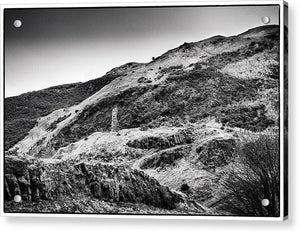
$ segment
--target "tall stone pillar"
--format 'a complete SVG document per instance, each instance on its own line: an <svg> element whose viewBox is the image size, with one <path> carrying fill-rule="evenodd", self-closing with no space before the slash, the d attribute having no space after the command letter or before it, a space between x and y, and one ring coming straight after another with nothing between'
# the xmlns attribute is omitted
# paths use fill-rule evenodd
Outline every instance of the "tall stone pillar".
<svg viewBox="0 0 300 233"><path fill-rule="evenodd" d="M111 128L111 132L118 132L119 130L118 117L117 119L118 109L116 105L112 110L112 119Z"/></svg>

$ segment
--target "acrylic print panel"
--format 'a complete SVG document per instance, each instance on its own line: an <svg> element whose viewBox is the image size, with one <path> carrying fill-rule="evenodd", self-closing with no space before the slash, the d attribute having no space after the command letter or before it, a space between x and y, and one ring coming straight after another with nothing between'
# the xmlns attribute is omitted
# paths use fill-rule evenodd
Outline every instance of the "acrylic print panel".
<svg viewBox="0 0 300 233"><path fill-rule="evenodd" d="M281 46L282 30L282 2L276 4L260 5L218 5L130 6L55 8L4 8L4 112L3 201L3 214L51 214L138 215L177 216L186 217L245 217L283 219L283 181L282 106Z"/></svg>

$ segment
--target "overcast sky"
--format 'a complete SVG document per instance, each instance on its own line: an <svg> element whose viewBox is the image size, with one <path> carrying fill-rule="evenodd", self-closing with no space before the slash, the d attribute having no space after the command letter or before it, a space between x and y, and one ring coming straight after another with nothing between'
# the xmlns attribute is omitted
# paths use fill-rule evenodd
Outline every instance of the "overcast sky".
<svg viewBox="0 0 300 233"><path fill-rule="evenodd" d="M5 97L13 96L30 91L42 89L56 85L90 80L101 76L114 67L133 61L138 62L149 62L153 56L157 56L186 42L198 41L212 36L219 35L229 36L241 33L251 28L262 25L261 16L267 16L271 18L270 24L278 24L279 7L275 6L242 6L233 6L229 7L184 7L162 8L110 8L78 9L39 9L5 10ZM16 28L12 25L15 19L22 19L22 27Z"/></svg>

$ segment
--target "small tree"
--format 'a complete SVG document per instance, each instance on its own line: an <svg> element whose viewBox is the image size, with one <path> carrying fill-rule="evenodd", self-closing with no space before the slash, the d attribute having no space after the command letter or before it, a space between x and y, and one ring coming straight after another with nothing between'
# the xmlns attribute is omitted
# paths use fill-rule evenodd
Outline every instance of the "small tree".
<svg viewBox="0 0 300 233"><path fill-rule="evenodd" d="M217 209L228 212L235 215L246 216L279 216L280 212L280 186L279 163L280 159L279 150L279 135L261 135L258 139L247 143L238 150L238 161L235 165L225 176L225 178L221 179L219 190L219 198L215 205ZM262 199L269 199L269 204L267 207L262 205Z"/></svg>

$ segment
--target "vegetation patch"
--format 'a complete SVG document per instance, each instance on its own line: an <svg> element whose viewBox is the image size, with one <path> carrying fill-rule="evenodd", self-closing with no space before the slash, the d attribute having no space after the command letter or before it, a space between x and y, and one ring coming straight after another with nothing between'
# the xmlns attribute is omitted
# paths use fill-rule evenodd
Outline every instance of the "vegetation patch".
<svg viewBox="0 0 300 233"><path fill-rule="evenodd" d="M70 116L71 116L71 112L70 114L66 115L63 116L58 118L58 119L51 123L49 127L48 126L47 130L52 130L56 129L58 123L59 123L66 119Z"/></svg>
<svg viewBox="0 0 300 233"><path fill-rule="evenodd" d="M20 118L12 119L9 121L5 121L4 126L4 135L5 133L4 147L5 151L9 150L15 144L20 141L28 135L29 130L35 126L37 120L28 118L24 117L26 118Z"/></svg>
<svg viewBox="0 0 300 233"><path fill-rule="evenodd" d="M140 77L137 81L139 82L137 83L151 83L152 81L151 80L144 77Z"/></svg>
<svg viewBox="0 0 300 233"><path fill-rule="evenodd" d="M160 73L164 74L169 73L171 73L179 69L182 69L183 67L183 65L179 65L177 66L172 66L165 68L161 69L160 72Z"/></svg>
<svg viewBox="0 0 300 233"><path fill-rule="evenodd" d="M221 123L226 124L231 127L238 127L257 132L258 131L262 131L271 126L272 126L276 125L274 121L266 117L265 105L259 105L257 106L232 106L224 108L219 111L220 115L219 120Z"/></svg>
<svg viewBox="0 0 300 233"><path fill-rule="evenodd" d="M214 172L217 167L221 167L226 165L232 161L236 145L236 141L233 139L228 139L218 138L209 141L196 148L196 151L199 155L197 159L197 161L201 162L204 166L204 170L205 169L209 170Z"/></svg>
<svg viewBox="0 0 300 233"><path fill-rule="evenodd" d="M247 40L246 44L248 45L234 51L226 52L219 54L215 55L208 59L207 65L212 66L213 66L220 69L231 63L234 63L250 57L254 55L262 52L267 50L269 51L274 50L278 50L279 44L279 35L277 31L276 32L258 40L254 39Z"/></svg>

